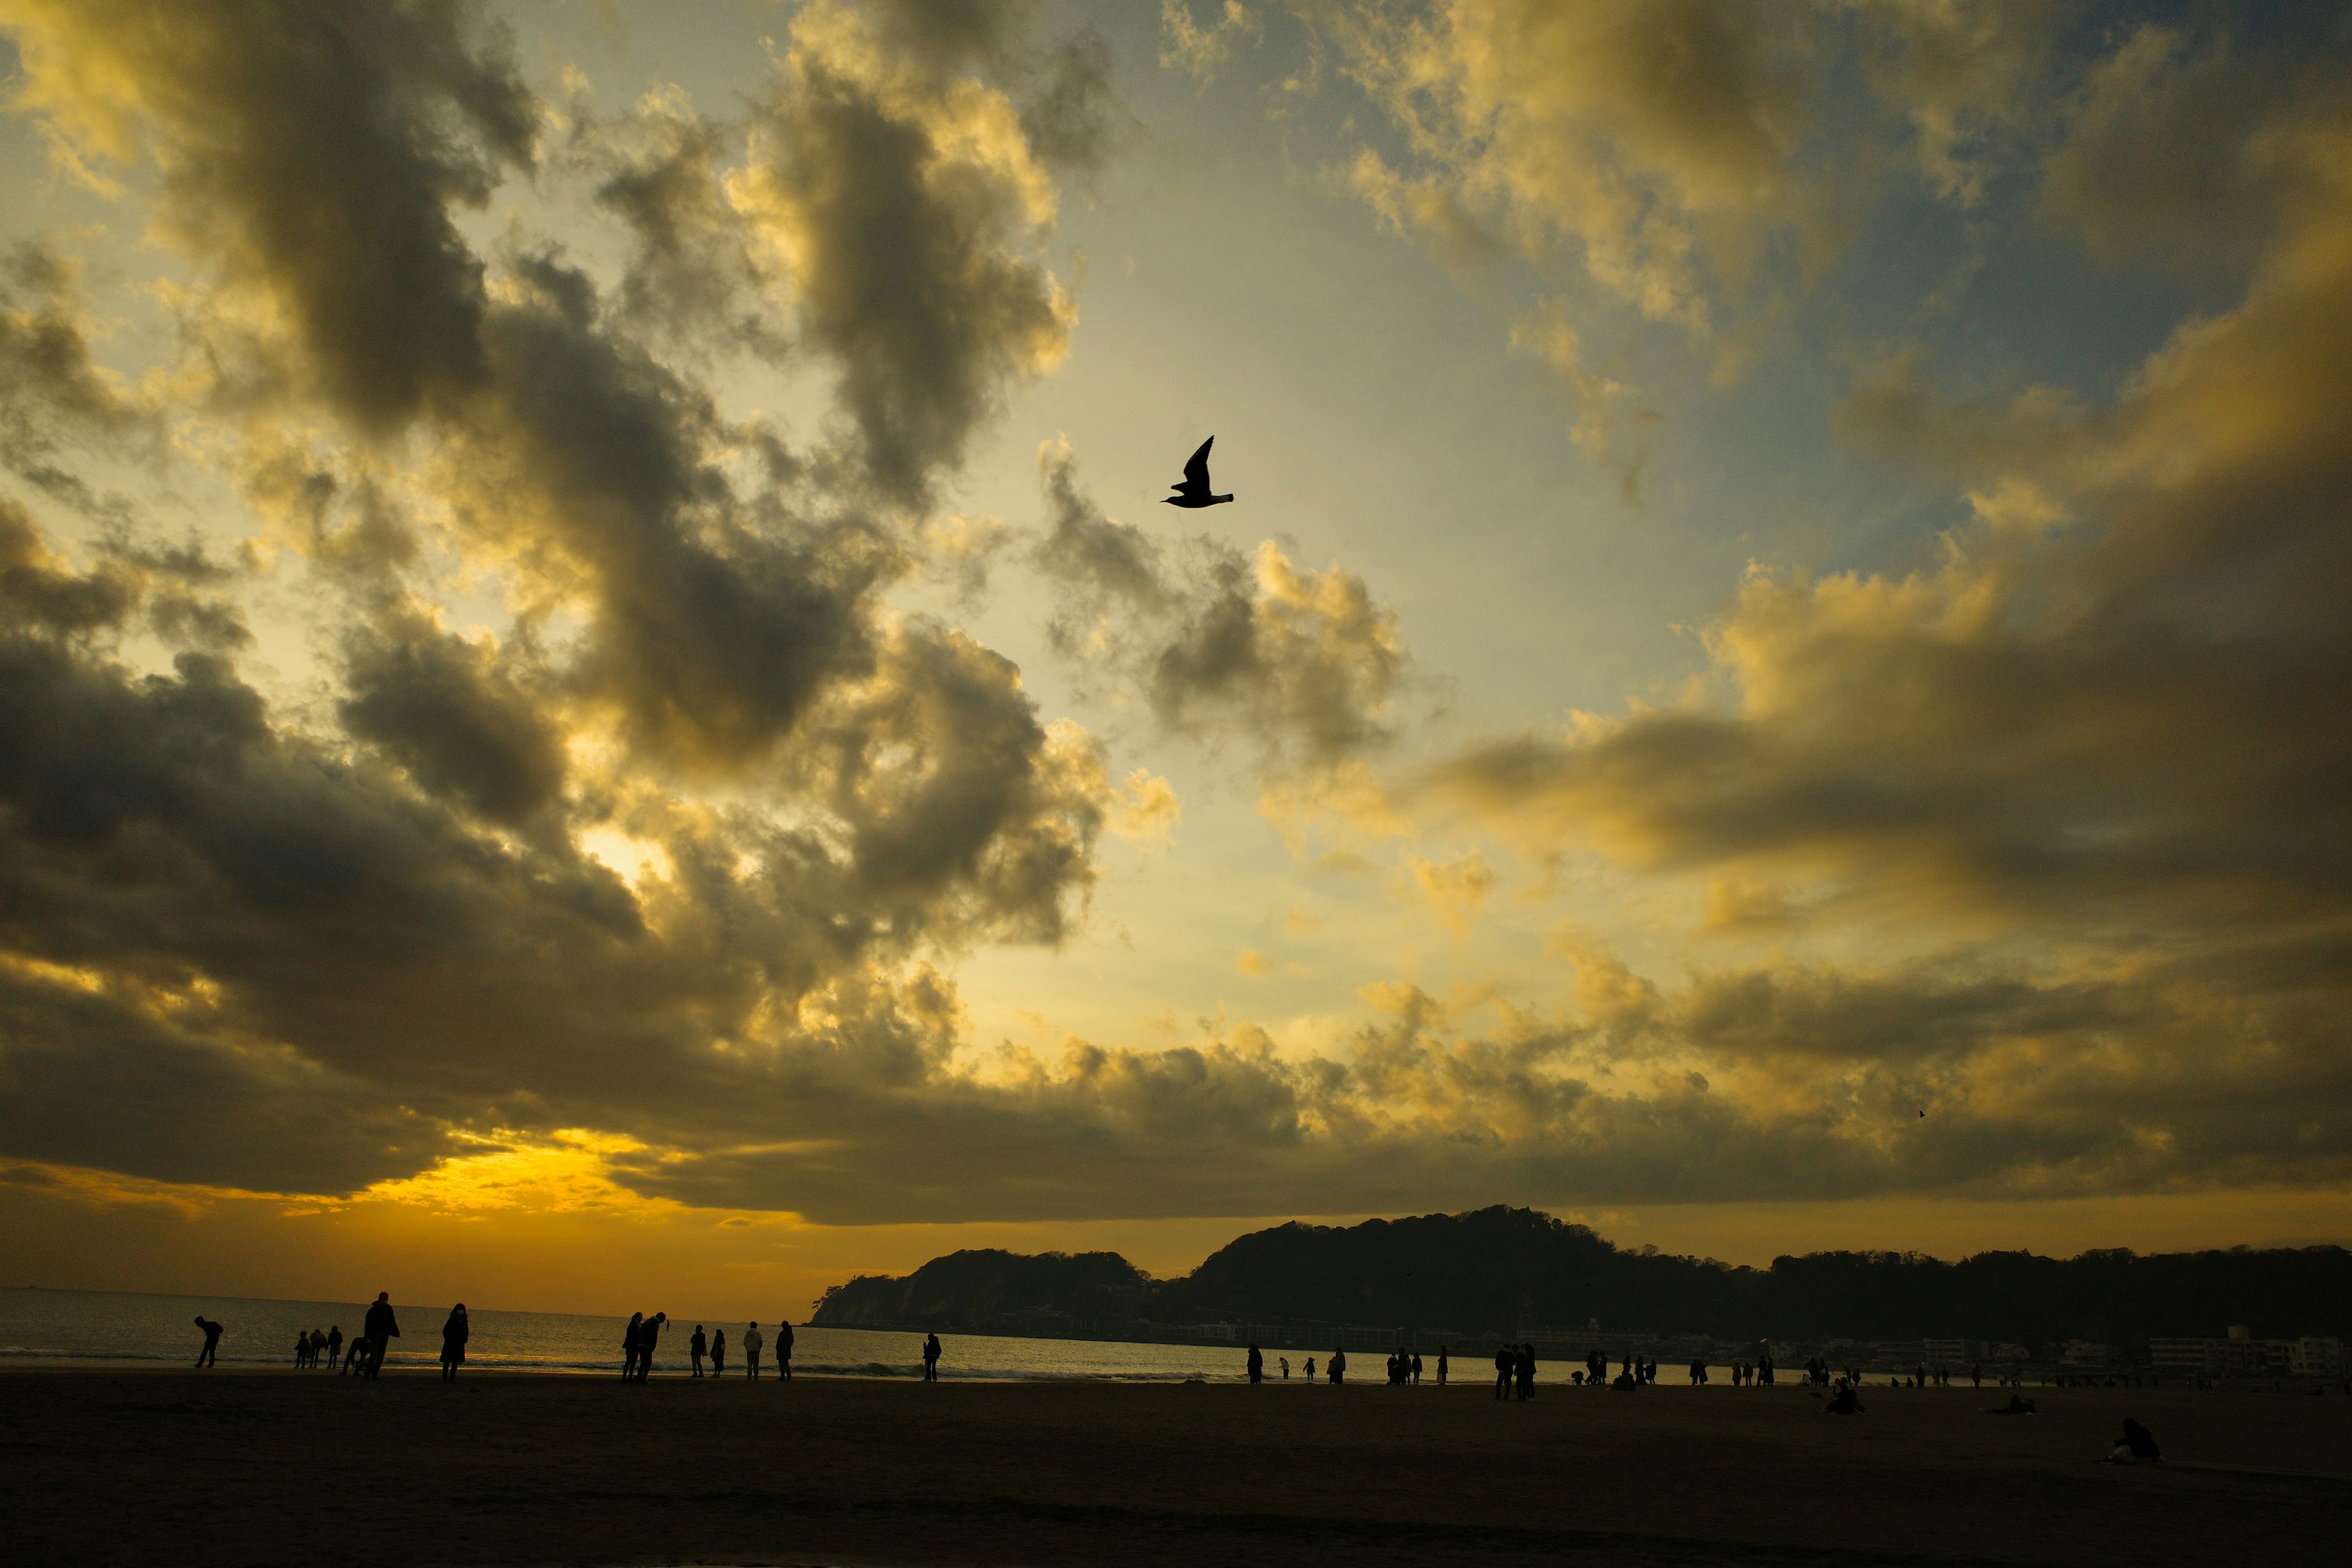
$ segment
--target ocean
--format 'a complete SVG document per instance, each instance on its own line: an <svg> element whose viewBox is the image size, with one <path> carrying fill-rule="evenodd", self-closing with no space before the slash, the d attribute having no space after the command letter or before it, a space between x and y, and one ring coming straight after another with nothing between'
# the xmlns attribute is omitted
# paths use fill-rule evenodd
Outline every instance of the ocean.
<svg viewBox="0 0 2352 1568"><path fill-rule="evenodd" d="M340 1325L347 1342L359 1332L365 1304L18 1288L0 1289L0 1365L163 1365L193 1363L203 1339L193 1320L200 1314L226 1326L216 1356L221 1366L292 1366L297 1334ZM943 1334L942 1379L990 1381L1046 1380L1121 1382L1238 1381L1246 1375L1244 1345L1059 1340L959 1334ZM471 1308L467 1369L552 1373L618 1373L625 1318ZM794 1375L908 1378L920 1374L919 1333L795 1327ZM435 1367L448 1306L394 1302L403 1333L386 1360L386 1369ZM687 1319L671 1322L660 1343L654 1376L689 1374L688 1341L697 1324ZM1465 1344L1453 1362L1453 1382L1482 1385L1491 1378L1491 1345ZM1383 1358L1379 1351L1349 1351L1350 1382L1381 1382ZM729 1334L729 1375L742 1375L741 1323L704 1322ZM1538 1370L1544 1385L1564 1384L1580 1363L1543 1361ZM1304 1352L1267 1352L1266 1374L1279 1382L1278 1355L1289 1355L1295 1382L1303 1375ZM763 1374L772 1369L773 1321L762 1321ZM1670 1364L1660 1368L1661 1384L1679 1385L1686 1368ZM1713 1386L1729 1386L1728 1370L1710 1371ZM1434 1379L1434 1356L1424 1352L1424 1381Z"/></svg>

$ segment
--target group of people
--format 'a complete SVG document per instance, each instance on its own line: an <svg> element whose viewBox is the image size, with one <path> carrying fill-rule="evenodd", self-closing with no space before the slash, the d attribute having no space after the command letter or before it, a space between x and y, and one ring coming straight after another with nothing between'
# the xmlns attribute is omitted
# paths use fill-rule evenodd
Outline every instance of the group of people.
<svg viewBox="0 0 2352 1568"><path fill-rule="evenodd" d="M1422 1357L1416 1352L1411 1352L1400 1346L1387 1360L1387 1382L1392 1386L1419 1385L1423 1375L1423 1364Z"/></svg>
<svg viewBox="0 0 2352 1568"><path fill-rule="evenodd" d="M323 1363L325 1369L334 1370L339 1367L345 1339L339 1324L323 1332L315 1329L299 1332L295 1352L295 1363L298 1368L319 1369Z"/></svg>
<svg viewBox="0 0 2352 1568"><path fill-rule="evenodd" d="M623 1378L642 1382L649 1375L662 1328L669 1321L665 1312L633 1314L625 1334ZM703 1325L697 1323L688 1341L691 1373L695 1378L724 1376L728 1347L727 1334L722 1328L707 1333ZM747 1381L761 1377L761 1354L768 1345L756 1321L748 1322L740 1342ZM776 1376L790 1382L794 1333L788 1321L777 1321L773 1347Z"/></svg>

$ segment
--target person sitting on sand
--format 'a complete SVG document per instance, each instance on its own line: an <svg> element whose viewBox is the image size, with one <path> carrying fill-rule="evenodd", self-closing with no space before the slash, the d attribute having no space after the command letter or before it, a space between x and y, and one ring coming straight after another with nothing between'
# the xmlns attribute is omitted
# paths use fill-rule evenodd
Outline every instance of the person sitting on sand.
<svg viewBox="0 0 2352 1568"><path fill-rule="evenodd" d="M1844 1415L1861 1413L1865 1409L1859 1400L1857 1391L1852 1384L1842 1383L1824 1407L1824 1413Z"/></svg>
<svg viewBox="0 0 2352 1568"><path fill-rule="evenodd" d="M198 1313L193 1321L204 1334L204 1343L194 1365L199 1368L216 1364L216 1346L225 1328L220 1322L207 1320Z"/></svg>
<svg viewBox="0 0 2352 1568"><path fill-rule="evenodd" d="M2132 1417L2125 1417L2123 1433L2103 1462L2116 1463L2160 1462L2160 1451L2149 1429Z"/></svg>
<svg viewBox="0 0 2352 1568"><path fill-rule="evenodd" d="M2030 1415L2038 1414L2034 1401L2013 1393L2006 1406L1987 1407L1984 1413L2006 1415Z"/></svg>
<svg viewBox="0 0 2352 1568"><path fill-rule="evenodd" d="M726 1348L726 1338L723 1329L714 1331L710 1348L712 1376L716 1377L723 1373Z"/></svg>
<svg viewBox="0 0 2352 1568"><path fill-rule="evenodd" d="M741 1342L745 1356L748 1380L756 1380L759 1375L759 1361L763 1342L756 1322L749 1322Z"/></svg>
<svg viewBox="0 0 2352 1568"><path fill-rule="evenodd" d="M461 1302L454 1306L442 1331L442 1348L440 1357L443 1382L456 1381L458 1366L464 1362L470 1331L469 1321L465 1305Z"/></svg>

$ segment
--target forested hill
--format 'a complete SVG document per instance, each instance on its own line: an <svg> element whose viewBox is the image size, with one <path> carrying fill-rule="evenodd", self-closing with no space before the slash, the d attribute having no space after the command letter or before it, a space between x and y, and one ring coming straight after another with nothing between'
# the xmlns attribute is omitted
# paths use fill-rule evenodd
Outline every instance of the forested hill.
<svg viewBox="0 0 2352 1568"><path fill-rule="evenodd" d="M1580 1330L1594 1318L1607 1330L1746 1339L1953 1337L2044 1345L2076 1338L2127 1345L2158 1335L2221 1335L2228 1324L2249 1324L2256 1338L2352 1334L2352 1252L2338 1247L2147 1255L2105 1249L2065 1260L2000 1251L1950 1263L1917 1254L1833 1252L1780 1258L1765 1269L1615 1247L1589 1229L1530 1210L1496 1207L1463 1214L1370 1221L1349 1228L1292 1223L1238 1237L1182 1278L1155 1281L1114 1253L1024 1255L971 1250L935 1259L905 1279L863 1277L827 1290L813 1321L831 1327L1038 1328L1049 1320L1181 1325L1219 1321L1307 1320L1509 1334L1527 1323Z"/></svg>

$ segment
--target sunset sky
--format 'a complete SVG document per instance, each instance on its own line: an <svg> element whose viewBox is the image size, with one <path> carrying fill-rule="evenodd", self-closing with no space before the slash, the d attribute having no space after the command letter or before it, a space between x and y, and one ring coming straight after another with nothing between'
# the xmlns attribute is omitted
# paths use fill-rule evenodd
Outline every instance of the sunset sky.
<svg viewBox="0 0 2352 1568"><path fill-rule="evenodd" d="M965 1246L1117 1249L1164 1274L1259 1224L1529 1204L1635 1243L1746 1261L1836 1246L1968 1252L2352 1239L2352 14L2337 4L1972 5L1958 0L1132 0L1129 3L0 0L0 1283L802 1318L824 1285ZM1161 507L1187 454L1212 434L1220 508Z"/></svg>

